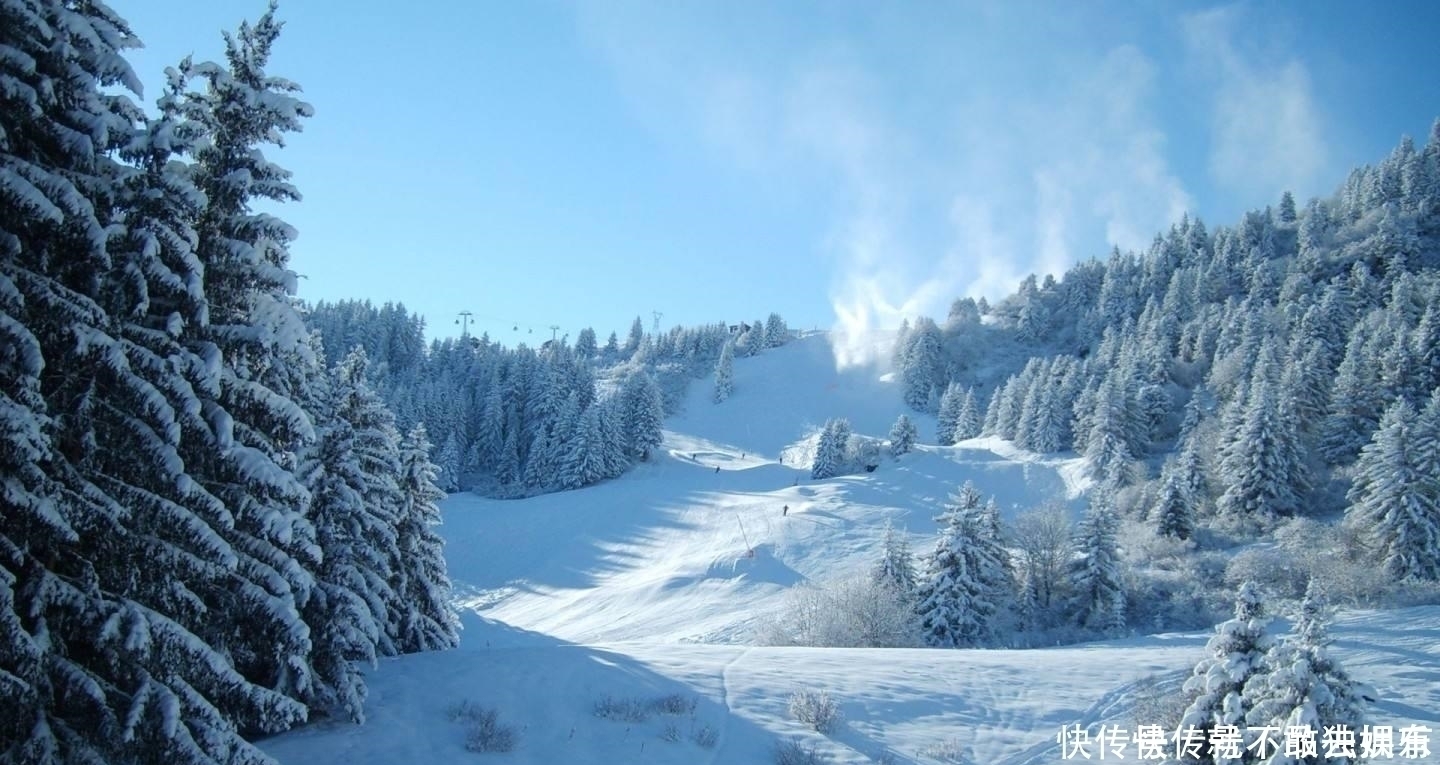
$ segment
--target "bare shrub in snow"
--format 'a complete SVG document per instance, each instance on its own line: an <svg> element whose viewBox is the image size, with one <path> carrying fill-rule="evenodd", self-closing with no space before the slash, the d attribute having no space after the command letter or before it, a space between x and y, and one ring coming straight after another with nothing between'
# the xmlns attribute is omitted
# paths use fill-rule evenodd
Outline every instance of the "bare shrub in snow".
<svg viewBox="0 0 1440 765"><path fill-rule="evenodd" d="M959 738L951 738L936 744L931 745L919 750L919 756L931 759L947 765L965 765L969 762L965 755L965 747Z"/></svg>
<svg viewBox="0 0 1440 765"><path fill-rule="evenodd" d="M696 697L679 694L668 694L651 700L648 705L656 713L666 715L689 715L694 713L697 707L698 701Z"/></svg>
<svg viewBox="0 0 1440 765"><path fill-rule="evenodd" d="M1284 599L1300 598L1304 593L1309 576L1306 565L1291 552L1277 547L1253 547L1241 551L1232 558L1226 568L1225 579L1227 586L1237 588L1246 581L1252 581L1276 597Z"/></svg>
<svg viewBox="0 0 1440 765"><path fill-rule="evenodd" d="M450 708L451 721L462 723L466 730L465 750L474 752L501 753L513 751L518 739L518 734L514 726L499 723L497 709L477 704L469 700L463 700Z"/></svg>
<svg viewBox="0 0 1440 765"><path fill-rule="evenodd" d="M915 647L921 644L910 596L899 588L865 575L857 575L822 586L807 585L790 589L781 610L762 626L758 639L763 644L827 647Z"/></svg>
<svg viewBox="0 0 1440 765"><path fill-rule="evenodd" d="M788 707L790 715L796 720L805 724L817 732L827 734L836 731L843 721L843 715L837 702L824 690L818 691L804 689L794 692L790 697Z"/></svg>
<svg viewBox="0 0 1440 765"><path fill-rule="evenodd" d="M659 736L661 740L668 742L678 742L681 738L680 728L673 722L667 722L663 727Z"/></svg>
<svg viewBox="0 0 1440 765"><path fill-rule="evenodd" d="M1406 607L1440 602L1440 584L1414 581L1397 583L1373 562L1373 553L1367 545L1365 531L1347 523L1328 524L1305 518L1297 518L1279 527L1274 535L1279 549L1291 560L1297 569L1316 584L1333 603L1366 607ZM1303 583L1297 592L1286 592L1288 596L1298 600L1306 587Z"/></svg>
<svg viewBox="0 0 1440 765"><path fill-rule="evenodd" d="M774 752L774 759L775 765L824 765L828 759L813 745L806 747L801 741L792 739L781 742L776 745Z"/></svg>
<svg viewBox="0 0 1440 765"><path fill-rule="evenodd" d="M719 736L718 731L712 726L705 723L691 733L691 740L697 745L704 749L712 749L717 745Z"/></svg>
<svg viewBox="0 0 1440 765"><path fill-rule="evenodd" d="M1024 620L1030 630L1044 630L1060 623L1062 607L1068 596L1067 566L1070 558L1073 530L1065 507L1058 500L1051 500L1019 515L1009 529L1008 537L1017 552L1019 574L1026 590L1023 601L1028 605Z"/></svg>
<svg viewBox="0 0 1440 765"><path fill-rule="evenodd" d="M595 702L594 713L597 717L617 721L633 723L643 722L649 719L652 711L650 705L636 698L618 698L608 695Z"/></svg>

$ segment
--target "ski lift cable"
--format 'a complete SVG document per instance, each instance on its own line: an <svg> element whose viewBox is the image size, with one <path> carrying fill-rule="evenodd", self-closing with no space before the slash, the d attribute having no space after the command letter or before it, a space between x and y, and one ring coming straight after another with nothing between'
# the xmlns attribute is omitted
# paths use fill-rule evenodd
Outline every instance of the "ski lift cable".
<svg viewBox="0 0 1440 765"><path fill-rule="evenodd" d="M549 328L553 325L537 322L525 321L514 318L509 318L479 313L472 313L472 321L475 325L504 326L509 326L511 332L519 332L523 329L526 334L533 334L535 325Z"/></svg>

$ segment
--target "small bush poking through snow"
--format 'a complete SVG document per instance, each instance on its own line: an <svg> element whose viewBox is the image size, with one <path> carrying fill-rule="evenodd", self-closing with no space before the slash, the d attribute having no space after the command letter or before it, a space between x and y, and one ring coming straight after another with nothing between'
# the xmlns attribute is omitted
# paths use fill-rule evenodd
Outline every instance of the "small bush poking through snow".
<svg viewBox="0 0 1440 765"><path fill-rule="evenodd" d="M712 749L717 745L719 735L717 730L712 726L705 724L692 732L691 738L694 743L704 749Z"/></svg>
<svg viewBox="0 0 1440 765"><path fill-rule="evenodd" d="M792 694L789 701L789 712L794 719L807 725L818 733L826 734L835 731L844 719L838 705L826 691L799 690Z"/></svg>
<svg viewBox="0 0 1440 765"><path fill-rule="evenodd" d="M680 728L673 722L668 722L663 727L659 736L661 740L668 742L678 742L681 738Z"/></svg>
<svg viewBox="0 0 1440 765"><path fill-rule="evenodd" d="M798 740L789 740L776 744L774 759L775 765L824 765L827 761L823 754L813 745L808 748Z"/></svg>
<svg viewBox="0 0 1440 765"><path fill-rule="evenodd" d="M937 744L932 745L920 750L919 755L924 758L930 759L948 765L966 765L967 761L965 757L965 747L958 738L951 738Z"/></svg>
<svg viewBox="0 0 1440 765"><path fill-rule="evenodd" d="M645 722L654 714L677 716L694 714L698 704L698 698L679 694L670 694L646 700L632 697L618 698L608 695L603 697L595 703L593 714L604 719L633 723Z"/></svg>
<svg viewBox="0 0 1440 765"><path fill-rule="evenodd" d="M665 715L690 715L695 712L698 702L696 697L679 694L669 694L652 700L649 705L655 712Z"/></svg>
<svg viewBox="0 0 1440 765"><path fill-rule="evenodd" d="M648 706L637 698L617 698L607 695L596 702L594 710L595 715L604 719L633 723L644 722L650 718L650 710Z"/></svg>
<svg viewBox="0 0 1440 765"><path fill-rule="evenodd" d="M453 706L450 711L452 721L462 723L466 729L466 738L465 747L467 751L478 752L503 753L513 751L517 741L517 732L513 726L501 724L498 720L498 712L494 709L466 700Z"/></svg>

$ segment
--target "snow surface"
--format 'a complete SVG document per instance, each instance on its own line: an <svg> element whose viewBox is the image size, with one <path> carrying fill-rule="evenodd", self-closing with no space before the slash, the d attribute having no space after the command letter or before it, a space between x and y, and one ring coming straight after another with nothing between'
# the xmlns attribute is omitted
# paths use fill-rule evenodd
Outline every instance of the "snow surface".
<svg viewBox="0 0 1440 765"><path fill-rule="evenodd" d="M840 372L823 334L735 362L735 392L725 403L712 404L710 380L694 383L682 414L670 420L659 454L619 479L575 491L506 502L457 493L444 503L447 557L465 627L460 649L384 660L371 675L366 725L323 722L261 743L281 763L470 763L478 758L517 763L771 763L776 741L800 737L838 762L930 763L946 748L963 752L967 762L1023 764L1061 761L1056 735L1063 725L1111 723L1133 728L1134 684L1153 674L1177 683L1202 655L1207 634L1170 634L1043 650L920 650L751 647L756 627L780 606L789 588L874 564L886 519L912 534L913 549L928 549L945 498L968 479L1009 514L1057 498L1078 517L1087 485L1079 460L1042 458L981 438L947 448L924 446L867 474L811 481L807 465L814 434L828 417L847 416L857 433L883 438L904 407L892 375L873 367L851 366ZM1440 608L1347 614L1334 626L1335 654L1383 699L1370 715L1376 724L1440 726ZM519 734L515 752L483 755L465 751L465 727L447 713L462 700L493 707ZM789 718L786 700L796 689L825 689L840 702L846 724L826 737ZM594 706L603 699L647 701L672 694L697 701L693 712L632 722L600 718ZM923 441L933 441L935 418L911 413ZM708 728L717 734L713 749L695 744L694 734Z"/></svg>

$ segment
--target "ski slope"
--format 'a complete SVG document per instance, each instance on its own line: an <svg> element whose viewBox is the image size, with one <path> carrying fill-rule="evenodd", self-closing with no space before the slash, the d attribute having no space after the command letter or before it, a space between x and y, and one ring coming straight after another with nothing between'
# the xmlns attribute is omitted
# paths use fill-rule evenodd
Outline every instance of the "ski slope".
<svg viewBox="0 0 1440 765"><path fill-rule="evenodd" d="M482 756L514 763L755 763L772 761L776 739L799 736L837 762L945 762L949 752L979 763L1046 763L1060 760L1057 732L1066 724L1135 724L1129 708L1136 682L1156 674L1175 682L1201 656L1205 634L1165 635L1045 650L987 651L771 648L750 646L757 624L780 607L789 588L873 564L886 521L912 533L913 549L927 549L945 498L968 479L1010 514L1053 498L1079 514L1087 487L1077 459L1043 459L985 439L944 448L924 445L868 474L811 481L807 466L814 433L828 417L847 416L856 432L882 438L904 408L894 382L880 368L837 368L824 335L813 335L735 364L735 392L724 404L713 404L709 380L694 383L683 413L669 420L660 453L619 479L580 490L506 502L458 493L444 504L448 562L466 627L460 649L384 661L371 675L367 724L322 723L264 742L264 748L283 763L468 763L481 756L464 750L465 731L446 711L463 700L492 706L519 732L516 752ZM1338 655L1385 700L1373 715L1381 725L1440 724L1440 607L1347 615L1336 627ZM801 688L826 689L840 701L847 723L828 737L808 731L785 712L789 694ZM695 702L693 712L626 722L596 717L595 704L605 698L647 700L673 694ZM913 414L924 441L933 441L934 419ZM715 734L710 749L692 741L703 730Z"/></svg>

